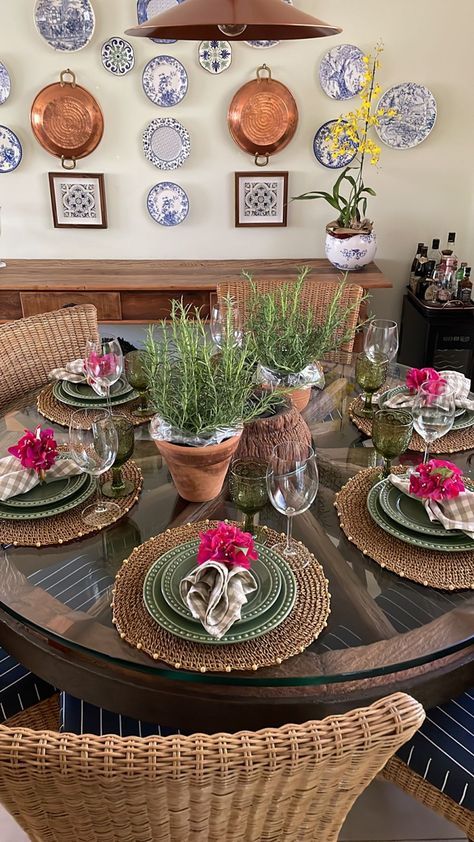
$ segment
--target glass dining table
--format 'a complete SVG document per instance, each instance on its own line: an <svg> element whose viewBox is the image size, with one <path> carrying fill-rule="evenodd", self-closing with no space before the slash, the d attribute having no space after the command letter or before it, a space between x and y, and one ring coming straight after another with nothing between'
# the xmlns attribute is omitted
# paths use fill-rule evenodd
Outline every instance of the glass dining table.
<svg viewBox="0 0 474 842"><path fill-rule="evenodd" d="M353 708L399 689L413 694L427 707L439 703L472 685L474 646L474 591L447 592L419 585L385 570L357 549L342 533L334 504L336 492L361 469L381 463L370 441L349 421L348 405L358 392L352 365L328 364L325 390L315 392L304 414L317 449L320 484L318 495L310 510L295 519L293 536L304 543L321 563L329 583L331 610L327 627L307 650L277 666L252 672L194 673L156 661L121 640L112 622L111 598L114 578L121 565L135 547L168 528L206 519L241 519L225 488L211 503L190 504L179 497L146 425L137 428L134 459L143 473L144 485L138 502L122 520L95 535L67 544L38 549L3 544L0 554L0 644L36 674L60 688L104 708L143 720L210 733L300 722ZM16 442L24 429L46 422L38 412L34 393L3 409L0 421L0 454ZM283 532L285 520L268 504L260 515L260 523ZM469 475L474 477L473 451L449 456ZM58 442L67 442L67 429L53 425ZM406 454L418 462L421 454ZM404 373L397 367L395 379Z"/></svg>

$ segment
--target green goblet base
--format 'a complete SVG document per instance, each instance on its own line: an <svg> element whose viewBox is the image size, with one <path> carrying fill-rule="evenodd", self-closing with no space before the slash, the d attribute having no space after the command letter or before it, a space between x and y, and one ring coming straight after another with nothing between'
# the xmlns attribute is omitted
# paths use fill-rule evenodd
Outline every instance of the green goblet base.
<svg viewBox="0 0 474 842"><path fill-rule="evenodd" d="M109 481L103 484L102 488L102 492L104 496L114 499L121 498L128 496L133 493L134 489L133 483L129 480L124 480L120 486L113 486L113 482Z"/></svg>

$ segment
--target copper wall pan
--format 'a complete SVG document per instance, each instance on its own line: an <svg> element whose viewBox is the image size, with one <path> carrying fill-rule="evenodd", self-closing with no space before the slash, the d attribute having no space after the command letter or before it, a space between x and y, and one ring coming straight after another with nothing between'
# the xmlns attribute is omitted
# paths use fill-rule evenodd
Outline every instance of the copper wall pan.
<svg viewBox="0 0 474 842"><path fill-rule="evenodd" d="M51 154L61 158L62 166L66 169L74 169L77 160L92 153L100 142L104 129L104 119L100 106L92 95L84 88L77 84L75 74L68 69L60 73L60 82L52 84L42 89L35 98L31 110L31 123L33 132L39 143ZM70 81L66 81L66 76L70 76Z"/></svg>
<svg viewBox="0 0 474 842"><path fill-rule="evenodd" d="M298 110L294 97L287 87L280 82L272 78L271 69L264 64L257 69L257 78L247 83L237 91L230 104L228 112L228 126L233 140L245 151L254 155L256 166L267 165L270 156L286 147L295 134L298 122Z"/></svg>

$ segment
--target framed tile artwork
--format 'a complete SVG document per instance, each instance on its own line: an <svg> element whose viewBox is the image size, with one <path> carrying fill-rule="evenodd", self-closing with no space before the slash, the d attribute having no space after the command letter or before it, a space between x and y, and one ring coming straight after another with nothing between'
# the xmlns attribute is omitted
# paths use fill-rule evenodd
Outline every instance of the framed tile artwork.
<svg viewBox="0 0 474 842"><path fill-rule="evenodd" d="M235 172L235 227L259 227L274 226L287 227L288 188L288 172L271 172L259 173L253 172Z"/></svg>
<svg viewBox="0 0 474 842"><path fill-rule="evenodd" d="M90 174L66 172L59 173L49 173L49 180L54 228L107 228L107 217L105 191L105 182L103 174Z"/></svg>

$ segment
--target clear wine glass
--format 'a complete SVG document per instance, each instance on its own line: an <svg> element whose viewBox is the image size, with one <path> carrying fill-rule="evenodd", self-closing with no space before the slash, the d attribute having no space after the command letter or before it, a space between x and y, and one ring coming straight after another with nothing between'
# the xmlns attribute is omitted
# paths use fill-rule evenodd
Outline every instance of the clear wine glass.
<svg viewBox="0 0 474 842"><path fill-rule="evenodd" d="M122 377L124 363L122 350L119 342L115 339L109 340L87 341L85 353L85 365L87 374L106 390L107 405L109 413L111 413L110 387Z"/></svg>
<svg viewBox="0 0 474 842"><path fill-rule="evenodd" d="M2 231L2 208L0 205L0 237L1 239ZM0 268L5 268L7 264L6 265L6 261L4 261L0 256Z"/></svg>
<svg viewBox="0 0 474 842"><path fill-rule="evenodd" d="M292 520L295 515L305 512L315 500L319 485L319 479L315 453L312 447L293 442L278 445L273 449L267 469L267 488L270 500L276 510L287 516L287 536L285 545L275 545L274 549L281 551L286 556L292 556L296 554L296 550L292 544Z"/></svg>
<svg viewBox="0 0 474 842"><path fill-rule="evenodd" d="M430 447L434 441L447 434L452 428L455 417L455 398L454 391L445 381L439 380L422 384L414 400L412 412L414 428L425 441L424 463L428 462Z"/></svg>
<svg viewBox="0 0 474 842"><path fill-rule="evenodd" d="M380 319L375 319L370 322L365 331L364 342L364 349L366 356L372 359L381 356L385 357L390 363L395 359L398 351L399 341L398 325L395 321Z"/></svg>
<svg viewBox="0 0 474 842"><path fill-rule="evenodd" d="M241 315L237 305L231 298L223 300L217 305L212 308L211 317L211 335L214 343L220 350L230 339L230 344L234 344L240 346L242 342L243 333Z"/></svg>
<svg viewBox="0 0 474 842"><path fill-rule="evenodd" d="M106 412L82 409L72 413L69 428L69 449L71 459L87 474L96 477L97 489L97 501L84 509L81 516L87 525L98 528L105 526L117 519L121 510L117 504L103 499L99 477L112 467L118 451L118 435L112 416ZM89 429L82 429L85 424Z"/></svg>

